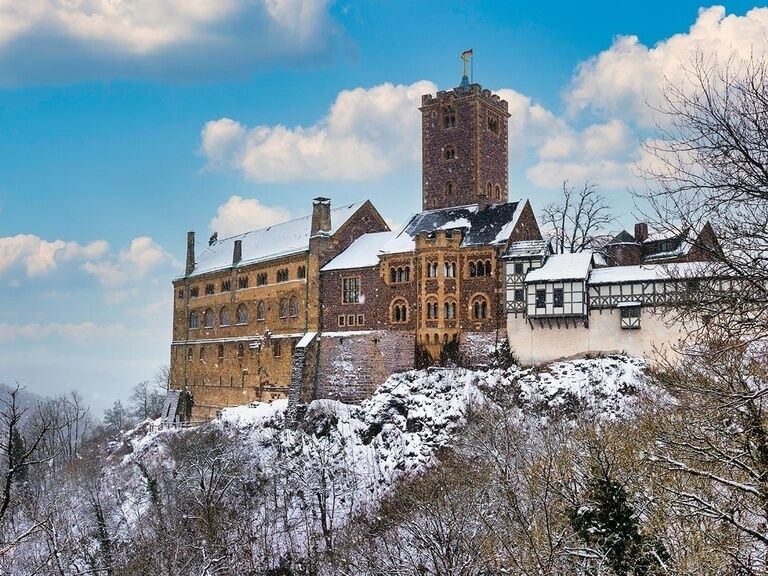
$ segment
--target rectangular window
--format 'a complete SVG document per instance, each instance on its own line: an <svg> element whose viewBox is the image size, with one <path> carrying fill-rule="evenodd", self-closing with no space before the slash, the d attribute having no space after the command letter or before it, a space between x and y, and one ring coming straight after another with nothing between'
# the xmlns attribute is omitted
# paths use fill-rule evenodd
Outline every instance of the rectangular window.
<svg viewBox="0 0 768 576"><path fill-rule="evenodd" d="M341 314L338 318L338 326L340 327L344 327L346 324L345 319L346 321L346 316L342 315Z"/></svg>
<svg viewBox="0 0 768 576"><path fill-rule="evenodd" d="M224 347L221 343L218 347L217 356L219 360L223 360L224 358Z"/></svg>
<svg viewBox="0 0 768 576"><path fill-rule="evenodd" d="M554 307L563 307L564 299L564 292L563 288L555 288L553 292L553 299Z"/></svg>
<svg viewBox="0 0 768 576"><path fill-rule="evenodd" d="M281 345L280 341L274 341L272 345L273 357L277 358L281 356Z"/></svg>
<svg viewBox="0 0 768 576"><path fill-rule="evenodd" d="M199 296L199 289L196 285L195 287L190 288L190 296L191 298L195 298Z"/></svg>
<svg viewBox="0 0 768 576"><path fill-rule="evenodd" d="M208 295L213 295L214 293L214 285L213 283L209 283L205 285L205 294Z"/></svg>
<svg viewBox="0 0 768 576"><path fill-rule="evenodd" d="M357 325L359 326L364 325L364 315L360 314L358 314L356 319L357 321Z"/></svg>
<svg viewBox="0 0 768 576"><path fill-rule="evenodd" d="M193 359L193 351L191 347L187 349L187 360L190 361Z"/></svg>
<svg viewBox="0 0 768 576"><path fill-rule="evenodd" d="M535 294L535 298L536 308L546 308L546 289L537 289Z"/></svg>
<svg viewBox="0 0 768 576"><path fill-rule="evenodd" d="M353 315L347 315L347 325L350 326L354 326L355 324L355 316Z"/></svg>
<svg viewBox="0 0 768 576"><path fill-rule="evenodd" d="M178 292L178 299L183 299L184 297L184 289L179 289Z"/></svg>
<svg viewBox="0 0 768 576"><path fill-rule="evenodd" d="M523 302L524 298L524 289L520 288L514 290L514 300L517 302Z"/></svg>
<svg viewBox="0 0 768 576"><path fill-rule="evenodd" d="M626 306L621 308L621 329L640 329L640 306Z"/></svg>
<svg viewBox="0 0 768 576"><path fill-rule="evenodd" d="M514 274L519 275L523 274L523 263L521 262L515 262L514 265Z"/></svg>
<svg viewBox="0 0 768 576"><path fill-rule="evenodd" d="M342 301L344 304L359 303L359 295L360 281L359 277L343 278L343 288Z"/></svg>
<svg viewBox="0 0 768 576"><path fill-rule="evenodd" d="M248 286L248 276L241 276L237 278L238 285L238 289L246 289Z"/></svg>
<svg viewBox="0 0 768 576"><path fill-rule="evenodd" d="M230 280L226 280L222 282L221 287L221 292L228 292L232 289L231 288Z"/></svg>

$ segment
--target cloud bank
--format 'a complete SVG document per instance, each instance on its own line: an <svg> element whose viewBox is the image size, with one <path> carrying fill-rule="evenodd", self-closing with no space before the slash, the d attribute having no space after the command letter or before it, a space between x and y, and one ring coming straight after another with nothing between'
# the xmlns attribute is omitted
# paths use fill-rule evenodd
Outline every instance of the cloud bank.
<svg viewBox="0 0 768 576"><path fill-rule="evenodd" d="M294 65L324 57L338 31L328 13L329 0L0 0L0 84L65 82L101 78L132 77L179 80L192 78L242 76L271 63Z"/></svg>

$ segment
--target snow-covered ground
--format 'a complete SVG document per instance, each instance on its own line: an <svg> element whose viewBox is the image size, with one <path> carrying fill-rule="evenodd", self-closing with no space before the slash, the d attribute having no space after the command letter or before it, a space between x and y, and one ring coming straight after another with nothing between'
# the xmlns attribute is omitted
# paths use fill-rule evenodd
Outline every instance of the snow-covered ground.
<svg viewBox="0 0 768 576"><path fill-rule="evenodd" d="M390 489L399 478L417 473L434 464L439 450L451 444L466 423L469 414L489 404L542 423L553 417L570 418L577 415L600 419L630 417L640 393L647 389L644 376L645 362L639 359L617 356L555 363L542 370L513 368L476 371L461 368L414 371L393 375L362 405L349 405L330 400L319 400L310 404L302 421L295 429L286 427L284 417L288 402L258 403L225 409L220 418L196 430L157 432L131 436L132 452L122 457L122 464L133 469L136 462L168 457L164 446L174 435L199 433L210 428L220 431L239 446L252 467L272 481L278 476L291 478L309 487L328 469L340 493L356 503L347 507L349 515L365 511Z"/></svg>

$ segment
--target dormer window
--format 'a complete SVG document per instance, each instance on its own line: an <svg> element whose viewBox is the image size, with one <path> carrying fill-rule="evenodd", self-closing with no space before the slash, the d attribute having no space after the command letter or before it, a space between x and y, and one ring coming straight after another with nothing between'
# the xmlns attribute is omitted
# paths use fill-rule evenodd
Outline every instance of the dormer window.
<svg viewBox="0 0 768 576"><path fill-rule="evenodd" d="M448 106L443 109L444 114L443 119L443 127L446 129L454 128L456 124L456 117L454 109L452 106Z"/></svg>
<svg viewBox="0 0 768 576"><path fill-rule="evenodd" d="M456 156L456 152L454 146L450 145L444 148L444 159L447 160L454 160Z"/></svg>

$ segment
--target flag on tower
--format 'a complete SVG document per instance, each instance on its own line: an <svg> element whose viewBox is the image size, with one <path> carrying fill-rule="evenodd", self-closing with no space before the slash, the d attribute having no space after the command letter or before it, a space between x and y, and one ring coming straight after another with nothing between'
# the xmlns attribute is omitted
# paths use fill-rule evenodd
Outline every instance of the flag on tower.
<svg viewBox="0 0 768 576"><path fill-rule="evenodd" d="M469 49L461 53L461 59L467 62L469 58L473 57L473 49Z"/></svg>

